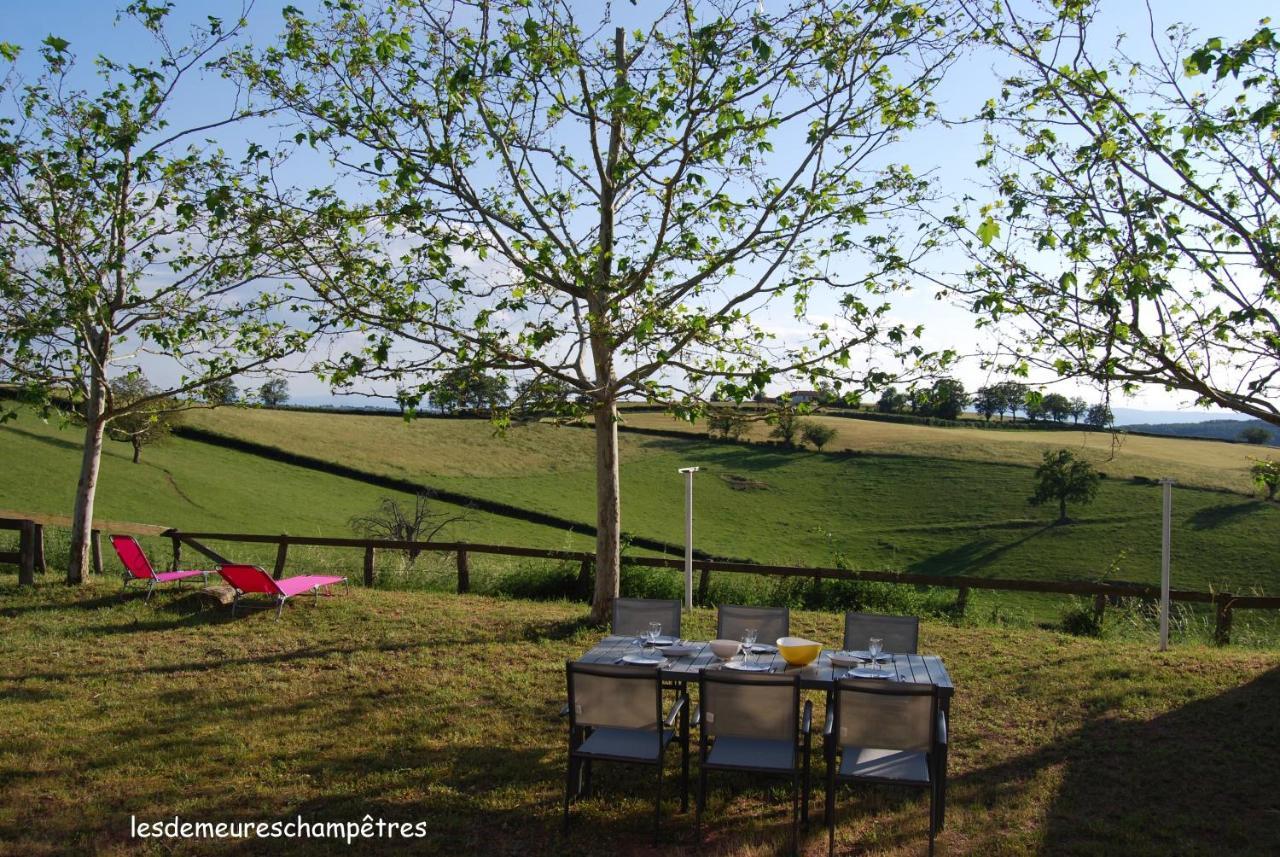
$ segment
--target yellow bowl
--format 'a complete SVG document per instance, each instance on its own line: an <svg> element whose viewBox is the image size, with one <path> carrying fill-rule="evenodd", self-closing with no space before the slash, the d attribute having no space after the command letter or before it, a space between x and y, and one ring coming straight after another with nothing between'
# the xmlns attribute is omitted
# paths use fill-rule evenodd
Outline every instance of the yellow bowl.
<svg viewBox="0 0 1280 857"><path fill-rule="evenodd" d="M782 657L789 665L799 667L808 665L816 659L820 653L822 647L820 643L797 637L784 637L776 639L776 644Z"/></svg>

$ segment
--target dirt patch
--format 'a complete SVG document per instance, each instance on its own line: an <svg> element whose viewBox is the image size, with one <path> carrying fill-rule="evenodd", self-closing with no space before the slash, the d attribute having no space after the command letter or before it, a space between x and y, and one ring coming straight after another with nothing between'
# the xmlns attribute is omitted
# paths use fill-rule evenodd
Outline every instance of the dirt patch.
<svg viewBox="0 0 1280 857"><path fill-rule="evenodd" d="M771 486L766 482L734 474L726 474L719 477L723 480L733 489L740 491L767 490Z"/></svg>

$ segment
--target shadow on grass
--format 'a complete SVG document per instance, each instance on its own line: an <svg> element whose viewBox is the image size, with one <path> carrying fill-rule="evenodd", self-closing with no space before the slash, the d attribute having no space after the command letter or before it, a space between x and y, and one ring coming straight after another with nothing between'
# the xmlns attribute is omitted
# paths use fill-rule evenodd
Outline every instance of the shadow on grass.
<svg viewBox="0 0 1280 857"><path fill-rule="evenodd" d="M607 630L605 626L592 622L588 615L584 615L578 618L553 622L538 623L528 626L523 633L523 639L532 642L541 642L550 640L561 641L573 639L585 633L596 633Z"/></svg>
<svg viewBox="0 0 1280 857"><path fill-rule="evenodd" d="M1263 502L1254 500L1237 503L1226 503L1202 508L1196 511L1189 519L1192 528L1196 530L1207 530L1216 528L1246 517L1263 510L1266 506Z"/></svg>
<svg viewBox="0 0 1280 857"><path fill-rule="evenodd" d="M988 566L1007 553L1038 537L1055 529L1055 524L1043 525L1013 541L997 545L992 538L978 538L958 546L946 549L909 565L906 570L913 573L948 575L961 574Z"/></svg>
<svg viewBox="0 0 1280 857"><path fill-rule="evenodd" d="M1046 816L1041 854L1275 854L1280 846L1280 740L1274 717L1280 706L1280 669L1273 669L1244 685L1208 699L1196 701L1147 721L1101 716L1087 722L1082 728L1038 752L951 778L949 804L994 807L1017 801L1036 776L1058 769L1062 777ZM991 830L991 848L997 844L998 831ZM981 851L982 842L970 840L972 846Z"/></svg>

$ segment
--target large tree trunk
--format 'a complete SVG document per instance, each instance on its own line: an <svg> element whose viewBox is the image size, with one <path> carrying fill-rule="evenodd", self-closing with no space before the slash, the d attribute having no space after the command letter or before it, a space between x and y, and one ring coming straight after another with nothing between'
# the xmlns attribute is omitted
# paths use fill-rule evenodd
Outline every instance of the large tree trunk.
<svg viewBox="0 0 1280 857"><path fill-rule="evenodd" d="M135 436L131 438L132 450L132 463L136 464L140 462L140 457L142 446L140 439Z"/></svg>
<svg viewBox="0 0 1280 857"><path fill-rule="evenodd" d="M90 546L93 523L95 499L106 422L102 418L104 407L104 391L102 385L96 377L91 383L85 414L86 424L80 473L75 499L72 523L67 580L68 584L82 584L89 578L90 561Z"/></svg>
<svg viewBox="0 0 1280 857"><path fill-rule="evenodd" d="M619 594L620 576L620 495L616 402L611 399L606 402L598 402L594 413L596 444L597 529L595 575L595 587L591 615L593 622L604 623L610 620L613 603Z"/></svg>

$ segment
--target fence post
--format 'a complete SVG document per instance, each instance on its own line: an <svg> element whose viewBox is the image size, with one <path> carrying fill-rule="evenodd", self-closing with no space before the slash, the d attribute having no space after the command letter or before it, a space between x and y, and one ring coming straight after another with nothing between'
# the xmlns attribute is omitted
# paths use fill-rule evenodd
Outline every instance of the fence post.
<svg viewBox="0 0 1280 857"><path fill-rule="evenodd" d="M177 535L170 536L172 544L172 562L170 570L174 571L179 569L181 561L182 542Z"/></svg>
<svg viewBox="0 0 1280 857"><path fill-rule="evenodd" d="M1105 593L1097 593L1094 597L1094 603L1093 607L1095 624L1101 625L1104 615L1108 599Z"/></svg>
<svg viewBox="0 0 1280 857"><path fill-rule="evenodd" d="M288 549L288 536L285 534L281 534L274 566L273 577L276 581L281 579L286 565Z"/></svg>
<svg viewBox="0 0 1280 857"><path fill-rule="evenodd" d="M708 601L708 595L710 579L710 569L704 566L701 571L699 579L697 600L700 605L706 605Z"/></svg>
<svg viewBox="0 0 1280 857"><path fill-rule="evenodd" d="M95 575L100 576L103 574L103 565L101 545L101 534L100 530L93 529L91 533L92 570Z"/></svg>
<svg viewBox="0 0 1280 857"><path fill-rule="evenodd" d="M470 590L469 567L469 560L467 551L464 549L459 549L456 556L457 568L457 594L467 594Z"/></svg>
<svg viewBox="0 0 1280 857"><path fill-rule="evenodd" d="M1215 601L1216 613L1216 622L1214 638L1215 643L1219 645L1229 645L1233 617L1232 604L1234 597L1230 594L1222 593L1221 600Z"/></svg>
<svg viewBox="0 0 1280 857"><path fill-rule="evenodd" d="M34 543L34 567L42 576L47 573L47 568L45 552L44 531L43 525L38 523L33 523Z"/></svg>
<svg viewBox="0 0 1280 857"><path fill-rule="evenodd" d="M372 588L374 584L375 552L374 546L370 545L366 547L364 557L364 585Z"/></svg>
<svg viewBox="0 0 1280 857"><path fill-rule="evenodd" d="M967 613L970 592L969 587L961 587L957 590L957 594L955 606L958 614L962 616Z"/></svg>
<svg viewBox="0 0 1280 857"><path fill-rule="evenodd" d="M19 532L19 585L34 585L35 549L34 526L33 521L20 521Z"/></svg>
<svg viewBox="0 0 1280 857"><path fill-rule="evenodd" d="M582 600L590 601L592 596L593 590L592 572L593 568L592 560L588 558L584 558L581 562L578 575L577 584L578 597Z"/></svg>

